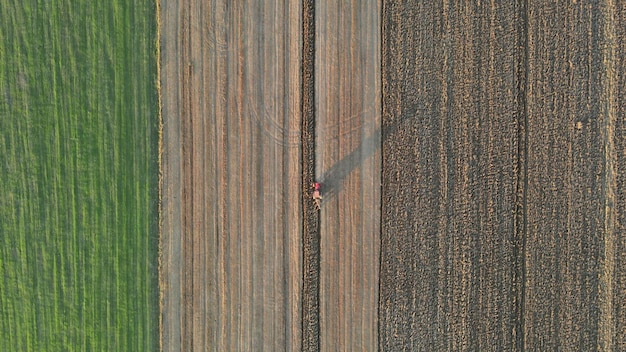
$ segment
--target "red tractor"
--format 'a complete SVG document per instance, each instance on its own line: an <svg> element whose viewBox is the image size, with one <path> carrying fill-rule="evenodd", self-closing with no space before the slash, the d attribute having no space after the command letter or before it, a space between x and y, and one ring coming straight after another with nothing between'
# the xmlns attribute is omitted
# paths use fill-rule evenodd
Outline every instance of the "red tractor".
<svg viewBox="0 0 626 352"><path fill-rule="evenodd" d="M320 210L322 197L320 193L321 185L320 183L316 182L314 182L312 186L313 186L313 192L312 196L315 206L317 210Z"/></svg>

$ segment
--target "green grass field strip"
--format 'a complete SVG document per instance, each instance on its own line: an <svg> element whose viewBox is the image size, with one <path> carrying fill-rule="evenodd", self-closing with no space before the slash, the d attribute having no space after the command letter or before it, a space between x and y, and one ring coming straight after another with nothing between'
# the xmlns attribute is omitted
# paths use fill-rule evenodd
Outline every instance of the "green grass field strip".
<svg viewBox="0 0 626 352"><path fill-rule="evenodd" d="M41 351L85 351L89 350L152 351L158 349L157 210L158 188L158 98L156 88L156 5L150 1L130 2L13 1L0 0L0 58L5 65L0 65L0 189L0 272L0 350Z"/></svg>

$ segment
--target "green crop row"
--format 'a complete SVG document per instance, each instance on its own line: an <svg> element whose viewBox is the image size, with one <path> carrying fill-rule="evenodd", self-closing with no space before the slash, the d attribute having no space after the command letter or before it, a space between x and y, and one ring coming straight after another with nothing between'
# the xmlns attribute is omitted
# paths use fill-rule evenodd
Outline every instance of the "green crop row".
<svg viewBox="0 0 626 352"><path fill-rule="evenodd" d="M0 0L0 351L153 351L158 349L158 279L157 274L158 224L158 111L155 1Z"/></svg>

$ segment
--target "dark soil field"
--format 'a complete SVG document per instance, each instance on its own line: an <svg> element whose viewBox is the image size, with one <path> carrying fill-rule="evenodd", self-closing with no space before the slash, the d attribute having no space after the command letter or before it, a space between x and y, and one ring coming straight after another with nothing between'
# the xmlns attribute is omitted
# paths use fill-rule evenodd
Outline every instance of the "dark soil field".
<svg viewBox="0 0 626 352"><path fill-rule="evenodd" d="M558 5L550 1L475 6L467 2L415 4L386 2L383 11L383 166L380 316L380 350L456 350L617 351L625 349L624 230L622 220L625 213L623 191L624 163L624 22L625 10L608 1L589 4L584 2Z"/></svg>
<svg viewBox="0 0 626 352"><path fill-rule="evenodd" d="M626 8L609 0L594 3L510 2L291 1L178 0L161 2L161 75L163 124L161 244L161 342L163 351L279 351L371 351L626 350L626 240L624 235L626 220L625 60ZM322 182L322 208L317 211L311 198L313 181Z"/></svg>

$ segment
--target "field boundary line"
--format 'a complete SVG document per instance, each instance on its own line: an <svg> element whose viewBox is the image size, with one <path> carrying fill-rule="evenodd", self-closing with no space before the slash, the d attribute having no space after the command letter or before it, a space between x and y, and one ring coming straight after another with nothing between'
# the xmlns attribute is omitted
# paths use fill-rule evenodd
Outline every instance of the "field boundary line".
<svg viewBox="0 0 626 352"><path fill-rule="evenodd" d="M158 135L157 156L158 179L157 214L158 234L157 265L159 305L158 325L159 327L159 350L163 351L163 310L164 306L163 285L162 281L163 277L162 249L163 231L162 212L163 208L162 204L163 190L163 125L161 73L161 11L160 0L155 1L156 31L156 37L155 42L156 54L156 82L158 110L157 122L158 124L157 130Z"/></svg>

